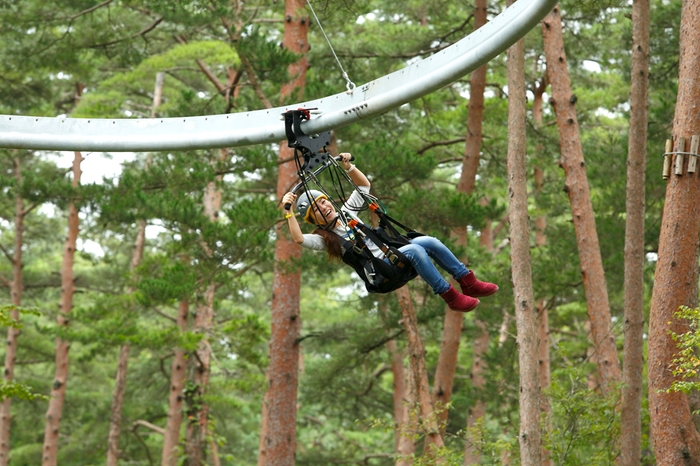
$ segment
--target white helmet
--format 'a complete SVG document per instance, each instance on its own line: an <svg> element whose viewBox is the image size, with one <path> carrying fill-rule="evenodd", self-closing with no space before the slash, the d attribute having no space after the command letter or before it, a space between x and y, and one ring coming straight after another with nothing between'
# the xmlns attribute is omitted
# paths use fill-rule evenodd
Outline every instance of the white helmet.
<svg viewBox="0 0 700 466"><path fill-rule="evenodd" d="M320 191L316 190L309 190L311 191L306 191L299 196L296 203L297 210L304 221L311 223L309 219L310 214L312 210L311 208L313 203L318 200L323 198L328 199L327 195Z"/></svg>

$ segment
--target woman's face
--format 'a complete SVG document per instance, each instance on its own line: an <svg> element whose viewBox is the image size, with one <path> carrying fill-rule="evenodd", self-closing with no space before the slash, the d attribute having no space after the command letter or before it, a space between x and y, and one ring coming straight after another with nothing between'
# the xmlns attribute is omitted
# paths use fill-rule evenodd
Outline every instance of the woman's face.
<svg viewBox="0 0 700 466"><path fill-rule="evenodd" d="M321 226L332 223L338 215L329 199L321 198L312 203L312 209L310 217L310 220L317 225Z"/></svg>

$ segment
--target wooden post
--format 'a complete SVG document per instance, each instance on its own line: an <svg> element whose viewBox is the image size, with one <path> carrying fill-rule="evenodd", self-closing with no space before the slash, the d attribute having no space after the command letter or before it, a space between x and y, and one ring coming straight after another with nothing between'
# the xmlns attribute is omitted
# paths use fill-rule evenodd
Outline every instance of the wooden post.
<svg viewBox="0 0 700 466"><path fill-rule="evenodd" d="M673 148L671 139L667 139L666 142L664 155L663 172L662 176L664 180L668 179L670 175L671 159L670 152L672 152Z"/></svg>
<svg viewBox="0 0 700 466"><path fill-rule="evenodd" d="M678 137L678 145L676 151L674 174L678 175L682 175L683 173L684 154L681 152L685 152L685 146L686 138L682 137Z"/></svg>
<svg viewBox="0 0 700 466"><path fill-rule="evenodd" d="M700 157L699 149L700 143L700 135L693 135L691 141L691 145L690 152L695 155L690 155L688 166L688 173L695 173L697 165L698 157Z"/></svg>

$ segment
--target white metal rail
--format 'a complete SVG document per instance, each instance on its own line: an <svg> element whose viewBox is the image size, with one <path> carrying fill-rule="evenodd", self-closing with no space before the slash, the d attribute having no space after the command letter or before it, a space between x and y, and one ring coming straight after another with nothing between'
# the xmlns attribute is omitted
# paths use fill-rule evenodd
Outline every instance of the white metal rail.
<svg viewBox="0 0 700 466"><path fill-rule="evenodd" d="M321 114L301 126L307 135L339 128L382 113L435 91L469 73L504 51L539 23L556 4L558 0L519 0L485 25L451 46L429 57L400 70L357 87L351 92L345 92L315 100L277 108L230 114L174 118L116 119L92 119L58 118L0 115L0 147L51 150L109 151L113 152L183 150L240 146L274 142L285 139L284 123L279 116L287 110L300 108L318 108Z"/></svg>

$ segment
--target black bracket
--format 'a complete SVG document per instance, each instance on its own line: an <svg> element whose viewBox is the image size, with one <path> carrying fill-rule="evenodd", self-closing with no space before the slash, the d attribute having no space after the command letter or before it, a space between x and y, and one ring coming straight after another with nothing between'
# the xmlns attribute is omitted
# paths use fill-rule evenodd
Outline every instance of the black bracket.
<svg viewBox="0 0 700 466"><path fill-rule="evenodd" d="M301 128L301 122L310 119L310 109L300 109L296 110L290 110L284 113L285 123L285 130L288 141L288 147L292 147L303 155L304 161L301 167L301 171L308 172L327 161L330 155L326 150L326 146L330 145L330 131L314 135L308 135L303 132Z"/></svg>

